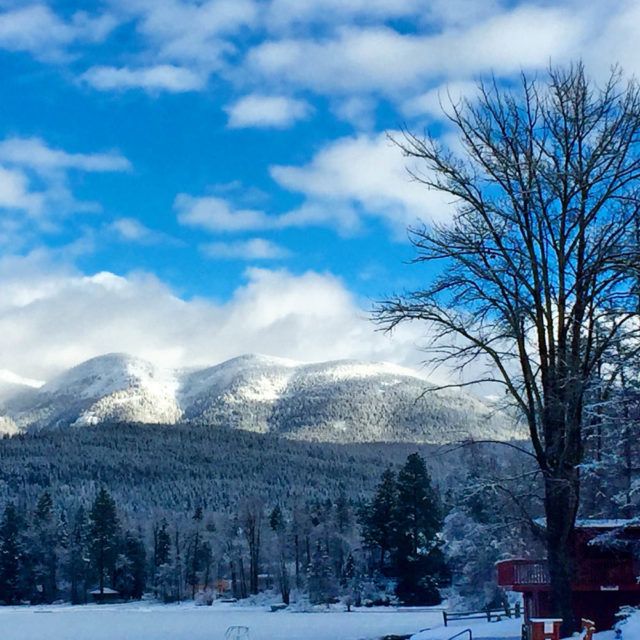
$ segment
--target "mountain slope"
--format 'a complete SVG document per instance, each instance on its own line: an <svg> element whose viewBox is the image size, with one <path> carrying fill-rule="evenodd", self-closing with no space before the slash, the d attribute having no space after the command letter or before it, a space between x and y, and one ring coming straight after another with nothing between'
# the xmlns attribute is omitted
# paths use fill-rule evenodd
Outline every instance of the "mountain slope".
<svg viewBox="0 0 640 640"><path fill-rule="evenodd" d="M504 416L495 412L477 398L461 391L436 391L420 374L392 364L345 361L305 364L282 359L251 355L238 357L213 367L195 370L172 370L159 368L143 360L122 354L108 354L78 365L39 388L19 392L4 402L0 413L21 431L32 431L69 425L84 426L116 421L164 424L183 422L229 427L263 433L274 433L288 438L342 443L386 441L440 443L469 438L511 439L519 435Z"/></svg>
<svg viewBox="0 0 640 640"><path fill-rule="evenodd" d="M181 412L174 398L179 384L172 372L160 369L143 360L122 354L108 354L87 361L61 374L38 389L32 389L15 395L5 401L3 413L12 419L21 431L30 431L73 424L77 426L101 423L107 421L131 421L151 423L174 423L180 418Z"/></svg>

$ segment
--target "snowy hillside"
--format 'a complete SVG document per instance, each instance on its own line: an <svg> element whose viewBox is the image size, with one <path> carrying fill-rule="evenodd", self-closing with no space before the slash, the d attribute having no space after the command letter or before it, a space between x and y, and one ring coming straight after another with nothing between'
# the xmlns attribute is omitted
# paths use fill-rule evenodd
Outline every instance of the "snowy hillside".
<svg viewBox="0 0 640 640"><path fill-rule="evenodd" d="M143 360L122 354L110 354L92 359L65 372L39 388L19 388L2 403L0 431L30 431L70 425L79 426L117 421L168 424L184 421L231 427L264 433L269 432L296 439L337 442L407 441L439 443L474 437L512 438L518 435L505 418L473 396L460 391L430 391L427 380L414 371L386 363L368 363L349 361L304 364L282 359L253 355L242 356L209 368L187 371L163 369Z"/></svg>
<svg viewBox="0 0 640 640"><path fill-rule="evenodd" d="M107 421L131 421L151 423L175 423L182 414L176 403L176 393L179 384L173 372L160 369L145 361L122 354L110 354L89 360L61 374L38 389L33 389L16 394L4 402L2 413L11 418L22 432L57 426L97 424Z"/></svg>

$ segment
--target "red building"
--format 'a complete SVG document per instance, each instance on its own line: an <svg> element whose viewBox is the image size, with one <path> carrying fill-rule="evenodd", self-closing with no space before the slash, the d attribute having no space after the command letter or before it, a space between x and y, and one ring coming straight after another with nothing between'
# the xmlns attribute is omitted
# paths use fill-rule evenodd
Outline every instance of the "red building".
<svg viewBox="0 0 640 640"><path fill-rule="evenodd" d="M577 629L582 618L593 620L598 630L610 629L616 621L615 614L622 605L640 605L640 525L624 520L578 520L576 526L573 544L574 571L573 588L574 612ZM550 603L550 578L545 560L513 559L497 563L498 583L505 589L523 593L525 624L532 618L546 618L552 615Z"/></svg>

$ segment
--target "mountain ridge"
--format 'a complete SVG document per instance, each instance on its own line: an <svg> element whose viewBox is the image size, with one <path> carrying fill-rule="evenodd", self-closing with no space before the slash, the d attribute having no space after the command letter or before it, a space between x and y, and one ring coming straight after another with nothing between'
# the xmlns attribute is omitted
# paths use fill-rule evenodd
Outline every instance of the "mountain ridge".
<svg viewBox="0 0 640 640"><path fill-rule="evenodd" d="M0 433L19 433L66 426L80 427L118 421L169 425L184 422L230 427L263 433L274 433L294 439L336 442L372 442L381 441L441 443L470 438L512 439L519 436L509 420L476 397L459 390L436 390L421 373L390 363L371 363L352 360L306 363L255 354L243 355L210 367L182 369L163 368L142 359L122 353L110 353L90 359L56 376L38 388L19 389L17 393L0 399Z"/></svg>

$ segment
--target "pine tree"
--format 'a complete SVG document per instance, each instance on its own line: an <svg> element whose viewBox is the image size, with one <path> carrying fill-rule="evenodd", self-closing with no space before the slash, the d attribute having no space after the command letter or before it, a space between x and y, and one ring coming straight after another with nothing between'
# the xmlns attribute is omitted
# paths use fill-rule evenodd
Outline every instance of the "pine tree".
<svg viewBox="0 0 640 640"><path fill-rule="evenodd" d="M70 583L72 604L86 603L88 574L89 570L88 551L89 527L85 510L81 505L76 511L68 538L67 555L65 566L65 573Z"/></svg>
<svg viewBox="0 0 640 640"><path fill-rule="evenodd" d="M424 461L418 453L409 455L406 462L398 474L397 485L397 504L395 509L397 526L395 548L397 574L399 579L395 593L406 604L438 604L441 600L437 587L437 581L444 568L444 559L439 547L438 534L442 526L438 496L431 486L431 480Z"/></svg>
<svg viewBox="0 0 640 640"><path fill-rule="evenodd" d="M41 496L37 504L33 518L33 525L31 533L31 553L34 577L38 593L37 600L50 603L56 599L57 591L58 541L58 528L53 509L53 501L50 493L46 491Z"/></svg>
<svg viewBox="0 0 640 640"><path fill-rule="evenodd" d="M97 575L100 598L104 595L105 579L110 579L113 585L114 580L115 566L117 552L117 542L118 522L115 501L103 487L96 497L90 512L89 541L93 565Z"/></svg>
<svg viewBox="0 0 640 640"><path fill-rule="evenodd" d="M336 523L339 534L344 534L349 528L351 524L351 515L349 502L345 493L341 491L336 502Z"/></svg>
<svg viewBox="0 0 640 640"><path fill-rule="evenodd" d="M155 595L158 596L158 592L161 574L167 574L167 567L170 563L171 559L171 538L169 534L167 522L164 518L159 526L154 523L153 534L153 582ZM162 597L166 600L166 589Z"/></svg>
<svg viewBox="0 0 640 640"><path fill-rule="evenodd" d="M308 586L310 602L315 604L324 603L329 603L337 596L338 590L338 585L331 564L327 548L323 546L321 542L317 541L316 546L309 569Z"/></svg>
<svg viewBox="0 0 640 640"><path fill-rule="evenodd" d="M10 502L6 506L0 528L0 602L7 604L14 604L20 602L25 595L24 574L26 561L23 536L24 520L14 504Z"/></svg>
<svg viewBox="0 0 640 640"><path fill-rule="evenodd" d="M396 536L396 514L397 488L395 476L391 468L386 468L376 489L375 495L371 503L365 505L360 514L364 547L379 550L379 571L384 569L386 557L391 550Z"/></svg>
<svg viewBox="0 0 640 640"><path fill-rule="evenodd" d="M136 535L131 532L127 532L124 538L122 548L122 553L118 555L116 587L123 598L130 599L141 599L146 585L146 554L144 544L140 536Z"/></svg>
<svg viewBox="0 0 640 640"><path fill-rule="evenodd" d="M442 527L439 500L431 485L431 479L428 473L423 459L417 452L409 455L405 464L399 472L397 480L397 503L395 512L397 521L397 545L399 552L416 557L420 553L428 553L434 545L436 535Z"/></svg>
<svg viewBox="0 0 640 640"><path fill-rule="evenodd" d="M356 562L352 553L349 553L344 565L341 578L341 586L345 589L346 593L343 600L347 607L347 611L351 611L351 605L361 606L361 582Z"/></svg>

